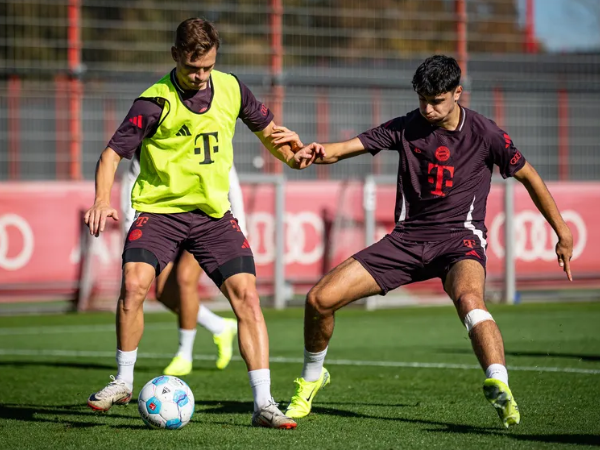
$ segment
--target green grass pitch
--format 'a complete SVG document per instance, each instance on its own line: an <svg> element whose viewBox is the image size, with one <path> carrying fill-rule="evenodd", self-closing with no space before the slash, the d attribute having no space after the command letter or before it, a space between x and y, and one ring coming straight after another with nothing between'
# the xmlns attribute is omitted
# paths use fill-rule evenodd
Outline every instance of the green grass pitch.
<svg viewBox="0 0 600 450"><path fill-rule="evenodd" d="M214 369L214 346L209 333L200 328L196 339L194 372L185 378L195 394L196 412L191 423L180 431L148 430L139 417L136 403L99 415L86 406L87 395L104 386L116 372L114 358L114 317L110 314L61 315L0 317L0 449L58 448L62 450L87 448L152 449L216 448L321 449L434 449L591 448L600 446L600 303L497 306L490 308L504 335L511 386L522 412L521 425L506 431L482 393L483 372L478 368L466 332L451 307L409 308L368 312L354 308L339 312L326 363L333 382L316 397L312 414L291 431L251 428L252 397L244 364L238 354L225 371ZM279 402L288 402L293 390L292 380L300 374L302 355L302 310L265 311L271 342L272 393ZM148 380L160 374L178 345L175 317L165 314L146 314L146 330L139 349L134 397Z"/></svg>

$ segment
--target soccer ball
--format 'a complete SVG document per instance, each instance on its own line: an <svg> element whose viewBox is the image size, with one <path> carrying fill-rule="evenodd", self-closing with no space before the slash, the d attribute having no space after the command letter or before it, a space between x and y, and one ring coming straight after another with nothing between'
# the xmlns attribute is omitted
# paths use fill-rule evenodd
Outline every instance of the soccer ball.
<svg viewBox="0 0 600 450"><path fill-rule="evenodd" d="M183 381L176 377L170 376L160 376L153 379L146 384L140 392L138 399L138 409L142 419L151 428L178 429L186 425L191 419L193 415L195 406L193 393L187 384Z"/></svg>

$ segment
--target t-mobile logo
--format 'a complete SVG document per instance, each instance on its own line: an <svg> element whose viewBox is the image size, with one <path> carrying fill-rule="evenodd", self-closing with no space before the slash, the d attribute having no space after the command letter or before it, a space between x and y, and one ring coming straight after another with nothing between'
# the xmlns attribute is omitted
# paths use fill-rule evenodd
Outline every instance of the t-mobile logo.
<svg viewBox="0 0 600 450"><path fill-rule="evenodd" d="M453 184L454 166L447 166L431 163L429 163L428 168L428 182L434 185L435 189L431 193L437 196L445 196L446 194L443 190L443 188L451 188Z"/></svg>

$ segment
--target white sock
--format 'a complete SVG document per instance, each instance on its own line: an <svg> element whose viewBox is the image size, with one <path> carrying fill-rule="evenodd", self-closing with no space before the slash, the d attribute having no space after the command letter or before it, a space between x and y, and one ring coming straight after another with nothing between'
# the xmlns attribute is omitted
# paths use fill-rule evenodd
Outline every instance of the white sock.
<svg viewBox="0 0 600 450"><path fill-rule="evenodd" d="M215 314L203 305L201 303L199 310L197 318L197 323L204 327L213 334L218 334L222 333L225 329L226 324L225 319Z"/></svg>
<svg viewBox="0 0 600 450"><path fill-rule="evenodd" d="M508 374L507 370L505 366L500 364L492 364L485 370L485 374L487 378L491 378L499 380L506 384L508 387Z"/></svg>
<svg viewBox="0 0 600 450"><path fill-rule="evenodd" d="M312 382L316 381L320 378L325 358L327 351L327 347L323 351L315 353L308 352L305 348L304 353L304 364L302 374L302 378L306 381Z"/></svg>
<svg viewBox="0 0 600 450"><path fill-rule="evenodd" d="M134 368L137 357L137 349L132 351L126 352L117 349L116 358L118 369L116 379L124 381L128 386L131 390L133 388L134 372Z"/></svg>
<svg viewBox="0 0 600 450"><path fill-rule="evenodd" d="M250 384L253 392L254 402L254 410L258 411L269 404L271 400L270 386L271 382L270 377L270 369L259 369L248 372Z"/></svg>
<svg viewBox="0 0 600 450"><path fill-rule="evenodd" d="M177 355L189 361L193 361L193 350L196 333L196 329L188 330L179 328L179 347Z"/></svg>

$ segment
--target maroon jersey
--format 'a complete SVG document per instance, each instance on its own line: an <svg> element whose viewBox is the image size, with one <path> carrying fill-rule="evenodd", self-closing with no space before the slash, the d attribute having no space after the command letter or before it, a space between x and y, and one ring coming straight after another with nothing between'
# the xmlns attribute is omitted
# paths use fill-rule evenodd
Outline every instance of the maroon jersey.
<svg viewBox="0 0 600 450"><path fill-rule="evenodd" d="M399 236L407 240L420 241L440 241L463 233L477 235L485 249L486 228L484 224L487 198L490 190L493 164L499 165L501 175L505 178L513 175L524 166L526 160L514 145L510 137L491 120L469 109L461 107L461 116L457 130L449 131L431 124L422 117L418 109L365 132L358 136L364 147L374 155L385 148L399 153L399 161L397 194L395 211L396 231Z"/></svg>
<svg viewBox="0 0 600 450"><path fill-rule="evenodd" d="M162 106L149 99L136 99L125 118L107 145L124 158L131 159L136 153L143 139L151 136L155 133L162 111ZM242 100L239 117L252 132L258 132L266 128L273 119L273 115L267 107L257 100L248 87L238 80L240 87ZM177 89L181 100L192 111L204 112L209 108L212 100L212 83L208 82L208 87L203 90L195 90L187 91L182 89L177 82L174 69L171 73L171 80Z"/></svg>

